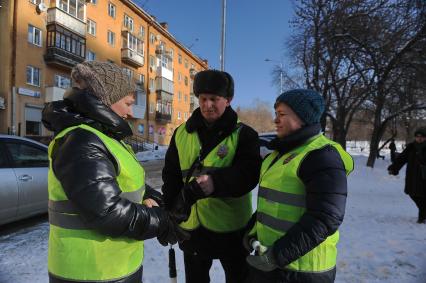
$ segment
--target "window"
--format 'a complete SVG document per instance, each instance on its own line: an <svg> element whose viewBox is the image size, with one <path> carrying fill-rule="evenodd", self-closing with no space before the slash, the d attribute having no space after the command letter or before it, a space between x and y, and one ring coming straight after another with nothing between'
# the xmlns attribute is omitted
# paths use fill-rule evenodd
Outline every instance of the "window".
<svg viewBox="0 0 426 283"><path fill-rule="evenodd" d="M186 58L184 61L184 67L187 68L188 68L188 61Z"/></svg>
<svg viewBox="0 0 426 283"><path fill-rule="evenodd" d="M71 53L84 59L86 55L86 42L84 38L63 28L58 25L51 25L46 28L48 29L47 34L47 47L54 47L59 48Z"/></svg>
<svg viewBox="0 0 426 283"><path fill-rule="evenodd" d="M96 36L96 22L93 21L89 19L87 19L87 32L92 35L95 36Z"/></svg>
<svg viewBox="0 0 426 283"><path fill-rule="evenodd" d="M61 88L66 89L70 87L70 78L60 75L55 75L55 87L57 87Z"/></svg>
<svg viewBox="0 0 426 283"><path fill-rule="evenodd" d="M154 103L151 102L149 105L149 113L152 113L150 114L154 113L155 109Z"/></svg>
<svg viewBox="0 0 426 283"><path fill-rule="evenodd" d="M42 34L41 30L31 25L28 25L28 42L41 47L42 45Z"/></svg>
<svg viewBox="0 0 426 283"><path fill-rule="evenodd" d="M128 28L129 30L133 32L133 29L134 23L132 18L125 14L124 17L124 26Z"/></svg>
<svg viewBox="0 0 426 283"><path fill-rule="evenodd" d="M179 71L178 73L178 82L181 82L182 80L182 75Z"/></svg>
<svg viewBox="0 0 426 283"><path fill-rule="evenodd" d="M150 56L150 67L155 68L155 57L154 56Z"/></svg>
<svg viewBox="0 0 426 283"><path fill-rule="evenodd" d="M145 82L145 78L144 74L138 74L138 81L140 84L144 84Z"/></svg>
<svg viewBox="0 0 426 283"><path fill-rule="evenodd" d="M156 38L154 34L152 33L150 33L150 43L153 44L155 43L155 38Z"/></svg>
<svg viewBox="0 0 426 283"><path fill-rule="evenodd" d="M142 37L146 36L145 35L145 30L144 26L140 26L139 32L139 36Z"/></svg>
<svg viewBox="0 0 426 283"><path fill-rule="evenodd" d="M188 95L185 95L184 98L184 102L188 102Z"/></svg>
<svg viewBox="0 0 426 283"><path fill-rule="evenodd" d="M153 78L150 78L149 81L149 89L152 91L156 90L155 89L155 82Z"/></svg>
<svg viewBox="0 0 426 283"><path fill-rule="evenodd" d="M181 113L179 110L177 113L177 119L180 120L181 118Z"/></svg>
<svg viewBox="0 0 426 283"><path fill-rule="evenodd" d="M181 64L182 64L182 55L180 54L178 54L178 63Z"/></svg>
<svg viewBox="0 0 426 283"><path fill-rule="evenodd" d="M96 53L95 53L92 51L88 51L87 53L86 60L89 61L95 61L96 59Z"/></svg>
<svg viewBox="0 0 426 283"><path fill-rule="evenodd" d="M108 3L108 15L114 18L116 17L116 6L114 4L110 3Z"/></svg>
<svg viewBox="0 0 426 283"><path fill-rule="evenodd" d="M181 101L182 95L181 91L178 91L178 101Z"/></svg>
<svg viewBox="0 0 426 283"><path fill-rule="evenodd" d="M81 20L84 20L84 18L85 0L58 0L59 2L59 9L60 9L69 14Z"/></svg>
<svg viewBox="0 0 426 283"><path fill-rule="evenodd" d="M23 142L6 142L5 144L11 155L15 168L30 167L47 167L49 164L48 156L46 150L28 144ZM27 135L29 133L27 128Z"/></svg>
<svg viewBox="0 0 426 283"><path fill-rule="evenodd" d="M132 70L128 68L125 67L121 69L124 71L122 72L126 73L130 80L133 76L133 70Z"/></svg>
<svg viewBox="0 0 426 283"><path fill-rule="evenodd" d="M33 85L36 86L40 86L40 69L32 66L27 66L26 71L26 80L27 84Z"/></svg>
<svg viewBox="0 0 426 283"><path fill-rule="evenodd" d="M96 5L97 4L97 0L90 0L89 2L92 4Z"/></svg>
<svg viewBox="0 0 426 283"><path fill-rule="evenodd" d="M184 112L184 120L186 121L188 118L188 113L186 112Z"/></svg>
<svg viewBox="0 0 426 283"><path fill-rule="evenodd" d="M30 3L35 4L37 5L41 3L41 0L29 0Z"/></svg>
<svg viewBox="0 0 426 283"><path fill-rule="evenodd" d="M115 33L109 30L108 29L107 38L107 42L112 46L116 45L115 44Z"/></svg>
<svg viewBox="0 0 426 283"><path fill-rule="evenodd" d="M185 76L184 81L185 86L189 85L188 84L188 78L189 77Z"/></svg>
<svg viewBox="0 0 426 283"><path fill-rule="evenodd" d="M138 38L130 33L127 33L127 36L123 37L123 48L128 48L134 51L143 56L143 42Z"/></svg>

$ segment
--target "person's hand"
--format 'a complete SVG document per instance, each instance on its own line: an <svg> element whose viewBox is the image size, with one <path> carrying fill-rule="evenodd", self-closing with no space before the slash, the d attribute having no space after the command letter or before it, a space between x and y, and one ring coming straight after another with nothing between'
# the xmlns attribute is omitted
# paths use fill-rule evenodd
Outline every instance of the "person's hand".
<svg viewBox="0 0 426 283"><path fill-rule="evenodd" d="M162 194L158 191L153 188L147 184L146 185L145 191L143 199L144 200L143 204L144 204L149 207L157 206L162 207L164 207L164 203ZM150 200L146 202L145 204L145 200Z"/></svg>
<svg viewBox="0 0 426 283"><path fill-rule="evenodd" d="M191 206L196 203L197 200L207 197L195 179L189 183L183 187L175 199L171 209L171 215L176 222L179 223L185 221L189 218L191 211Z"/></svg>
<svg viewBox="0 0 426 283"><path fill-rule="evenodd" d="M190 238L190 234L181 228L170 216L166 211L166 223L163 223L164 226L160 227L161 232L157 237L158 240L161 245L166 246L169 244L173 244L180 243Z"/></svg>
<svg viewBox="0 0 426 283"><path fill-rule="evenodd" d="M269 272L274 270L279 267L278 266L277 264L271 248L270 248L262 255L251 255L247 256L246 260L248 264L255 268L264 272Z"/></svg>
<svg viewBox="0 0 426 283"><path fill-rule="evenodd" d="M154 200L149 198L144 200L143 199L143 204L148 207L150 208L154 207L158 207L159 206L157 202Z"/></svg>
<svg viewBox="0 0 426 283"><path fill-rule="evenodd" d="M214 192L214 186L212 178L210 175L202 175L198 177L197 176L196 180L199 185L206 196L208 196Z"/></svg>

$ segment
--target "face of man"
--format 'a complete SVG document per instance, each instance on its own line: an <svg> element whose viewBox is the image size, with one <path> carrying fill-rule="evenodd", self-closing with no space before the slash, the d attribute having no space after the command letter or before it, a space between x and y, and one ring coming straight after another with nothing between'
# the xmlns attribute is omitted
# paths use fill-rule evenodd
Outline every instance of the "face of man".
<svg viewBox="0 0 426 283"><path fill-rule="evenodd" d="M207 122L211 123L216 121L222 116L225 111L226 107L230 106L231 99L211 94L200 94L199 97L199 102L201 113L203 117Z"/></svg>
<svg viewBox="0 0 426 283"><path fill-rule="evenodd" d="M426 141L426 137L420 135L416 135L415 137L415 141L418 143L422 143Z"/></svg>
<svg viewBox="0 0 426 283"><path fill-rule="evenodd" d="M118 115L124 119L130 118L133 117L133 112L132 105L133 105L135 101L134 96L133 94L129 94L109 107Z"/></svg>
<svg viewBox="0 0 426 283"><path fill-rule="evenodd" d="M274 122L276 127L277 135L280 138L287 136L299 129L305 124L290 107L283 103L279 103L275 109L275 117Z"/></svg>

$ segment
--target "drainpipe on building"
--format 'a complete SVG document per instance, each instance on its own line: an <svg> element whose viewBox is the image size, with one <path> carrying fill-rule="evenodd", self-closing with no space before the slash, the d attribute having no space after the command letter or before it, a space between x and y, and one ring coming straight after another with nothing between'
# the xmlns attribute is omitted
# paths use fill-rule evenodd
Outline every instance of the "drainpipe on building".
<svg viewBox="0 0 426 283"><path fill-rule="evenodd" d="M10 97L11 97L11 103L10 101L11 107L11 129L12 135L16 135L16 86L15 88L16 80L16 51L17 29L17 2L19 1L11 1L10 4L13 5L13 16L12 39L12 45L11 68L11 84L9 84L13 87L11 89L12 93Z"/></svg>

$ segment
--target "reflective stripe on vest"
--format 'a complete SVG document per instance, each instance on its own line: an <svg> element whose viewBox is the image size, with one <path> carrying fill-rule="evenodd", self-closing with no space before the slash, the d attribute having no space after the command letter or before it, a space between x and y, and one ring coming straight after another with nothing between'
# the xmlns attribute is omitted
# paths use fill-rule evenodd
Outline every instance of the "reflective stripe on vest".
<svg viewBox="0 0 426 283"><path fill-rule="evenodd" d="M143 260L143 242L125 237L113 238L99 233L91 229L89 223L87 223L78 215L78 211L73 203L67 198L59 181L53 173L51 155L55 142L74 129L80 128L91 132L99 137L118 164L118 170L116 179L121 191L121 197L136 203L141 203L144 191L144 171L128 146L109 137L97 130L86 125L75 126L64 130L56 136L49 146L50 169L48 175L49 205L49 220L50 226L48 260L48 268L50 273L59 278L68 280L101 282L121 279L129 276L139 269Z"/></svg>
<svg viewBox="0 0 426 283"><path fill-rule="evenodd" d="M322 135L318 135L308 141L303 145L280 157L271 167L271 164L279 154L276 150L268 156L262 164L258 198L258 204L256 230L257 239L264 245L270 247L297 223L306 211L306 194L304 185L298 176L298 170L301 163L309 152L330 145L334 147L340 155L343 162L347 176L353 169L353 161L350 155L344 151L340 145L328 139ZM323 272L332 269L336 264L337 251L336 247L339 237L339 233L337 230L333 235L329 236L326 240L303 256L286 266L280 267L297 271L310 272Z"/></svg>
<svg viewBox="0 0 426 283"><path fill-rule="evenodd" d="M252 213L251 202L251 192L241 197L235 198L228 197L226 198L205 198L197 201L192 207L189 219L180 225L185 229L190 230L196 229L200 224L209 230L216 232L229 232L238 230L244 227L250 218ZM202 166L201 170L195 170L192 175L190 180L196 177L218 169L231 166L234 158L239 139L240 125L238 125L230 136L227 137L222 141L211 151L207 155L202 162ZM175 141L178 152L180 165L182 172L183 182L185 182L189 170L195 160L199 157L201 144L199 140L197 132L188 133L185 124L183 124L176 130Z"/></svg>

